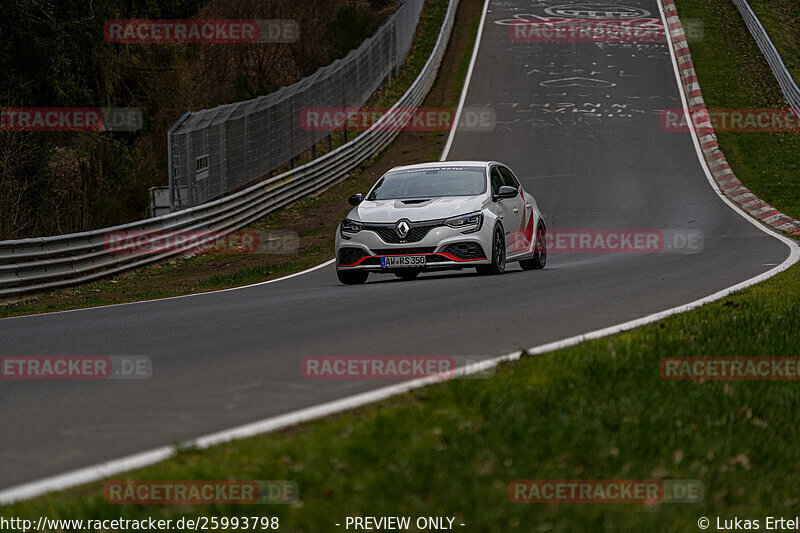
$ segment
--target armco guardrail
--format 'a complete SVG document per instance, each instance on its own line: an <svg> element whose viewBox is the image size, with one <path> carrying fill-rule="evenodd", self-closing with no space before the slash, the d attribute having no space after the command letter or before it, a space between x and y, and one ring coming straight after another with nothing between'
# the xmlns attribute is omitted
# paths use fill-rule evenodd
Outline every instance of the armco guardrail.
<svg viewBox="0 0 800 533"><path fill-rule="evenodd" d="M795 113L800 117L800 89L785 65L781 57L758 18L746 0L733 0L742 16L747 27L767 61L774 75L778 82L787 102Z"/></svg>
<svg viewBox="0 0 800 533"><path fill-rule="evenodd" d="M259 180L281 166L292 163L296 157L326 139L331 147L330 132L307 128L300 118L304 109L335 108L358 108L368 102L375 91L403 62L408 52L418 23L424 0L404 0L372 36L366 39L345 57L317 70L314 74L269 95L190 113L180 118L168 132L170 167L170 203L172 211L200 205Z"/></svg>
<svg viewBox="0 0 800 533"><path fill-rule="evenodd" d="M233 231L312 192L317 191L333 183L392 141L402 126L392 122L389 111L369 129L351 141L309 163L219 200L166 215L119 226L74 234L0 242L0 299L8 300L27 294L95 280L165 259L181 252L176 250L145 257L135 254L115 254L104 245L107 233L118 231L149 231L158 232L152 241L164 239L167 232L212 231ZM443 24L432 53L415 81L392 108L419 107L433 83L447 46L459 0L450 0Z"/></svg>

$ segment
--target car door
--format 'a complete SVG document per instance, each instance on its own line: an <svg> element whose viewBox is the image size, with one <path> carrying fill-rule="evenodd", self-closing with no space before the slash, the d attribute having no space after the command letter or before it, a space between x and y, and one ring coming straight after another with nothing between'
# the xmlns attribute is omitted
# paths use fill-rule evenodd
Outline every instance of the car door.
<svg viewBox="0 0 800 533"><path fill-rule="evenodd" d="M499 190L501 186L505 185L505 179L502 174L498 165L493 165L490 170L490 179L495 206L498 217L502 223L505 235L506 249L506 254L509 254L509 234L517 228L514 227L516 214L512 211L515 204L514 199L502 199L498 198Z"/></svg>
<svg viewBox="0 0 800 533"><path fill-rule="evenodd" d="M511 186L517 189L518 193L514 198L502 200L506 206L507 212L504 223L507 234L507 247L508 255L511 256L524 252L529 248L529 242L525 232L526 212L525 201L521 189L520 183L513 174L510 169L504 166L497 166L499 172L503 180L503 185Z"/></svg>

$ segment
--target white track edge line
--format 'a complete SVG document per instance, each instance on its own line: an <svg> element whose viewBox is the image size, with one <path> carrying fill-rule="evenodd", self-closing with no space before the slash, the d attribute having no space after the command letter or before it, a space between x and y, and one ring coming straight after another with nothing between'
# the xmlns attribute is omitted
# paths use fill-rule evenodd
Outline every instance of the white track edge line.
<svg viewBox="0 0 800 533"><path fill-rule="evenodd" d="M473 72L479 49L486 17L490 0L485 0L476 36L471 58L465 78L456 112L450 130L446 143L439 159L441 161L445 161L452 145L457 127L462 113Z"/></svg>
<svg viewBox="0 0 800 533"><path fill-rule="evenodd" d="M493 367L502 362L519 359L523 352L518 351L460 368L450 376L425 378L418 379L383 388L233 428L188 441L187 444L202 449L233 440L260 435L373 403L389 397L460 376L479 372ZM723 195L714 182L700 148L694 127L690 126L698 157L713 189L725 203L761 230L785 243L790 249L790 255L781 264L766 272L698 300L616 325L530 348L526 352L532 356L576 345L583 341L600 338L652 323L672 315L688 311L720 299L732 293L756 284L789 268L800 259L800 248L796 242L764 226L739 209ZM102 479L109 476L144 467L163 461L176 453L173 446L165 446L148 451L0 491L0 506ZM670 37L666 37L684 111L688 110ZM661 17L666 27L661 0L657 0ZM330 261L303 272L326 266ZM479 42L476 37L476 49Z"/></svg>
<svg viewBox="0 0 800 533"><path fill-rule="evenodd" d="M0 318L0 321L44 316L75 312L83 312L114 307L157 302L214 294L260 286L287 280L299 276L306 274L329 265L336 261L334 257L332 259L299 272L294 273L278 278L245 285L203 292L188 294L145 300L141 300L90 307L40 313Z"/></svg>

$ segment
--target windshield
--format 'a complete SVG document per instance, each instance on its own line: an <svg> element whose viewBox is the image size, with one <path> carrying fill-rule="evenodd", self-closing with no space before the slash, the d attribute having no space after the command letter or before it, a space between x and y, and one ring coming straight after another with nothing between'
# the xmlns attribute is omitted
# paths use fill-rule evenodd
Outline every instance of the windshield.
<svg viewBox="0 0 800 533"><path fill-rule="evenodd" d="M473 167L441 167L421 168L392 171L382 176L368 195L367 200L378 200L424 198L455 196L472 196L481 194L486 191L485 167Z"/></svg>

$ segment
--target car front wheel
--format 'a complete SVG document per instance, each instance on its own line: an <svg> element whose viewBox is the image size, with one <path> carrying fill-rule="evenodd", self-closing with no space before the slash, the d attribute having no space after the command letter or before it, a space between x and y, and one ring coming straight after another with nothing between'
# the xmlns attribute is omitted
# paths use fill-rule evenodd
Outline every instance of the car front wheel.
<svg viewBox="0 0 800 533"><path fill-rule="evenodd" d="M477 273L485 275L496 275L501 274L505 271L506 257L506 250L504 233L502 227L498 227L495 231L493 239L492 248L491 264L487 265L481 265L477 267Z"/></svg>

